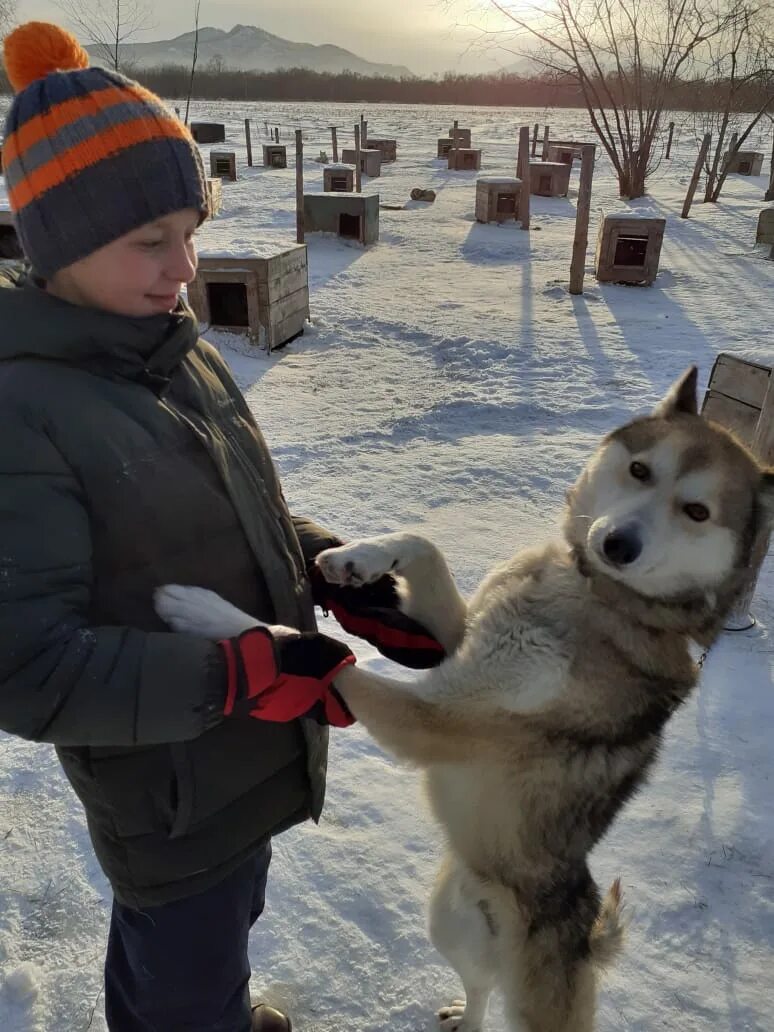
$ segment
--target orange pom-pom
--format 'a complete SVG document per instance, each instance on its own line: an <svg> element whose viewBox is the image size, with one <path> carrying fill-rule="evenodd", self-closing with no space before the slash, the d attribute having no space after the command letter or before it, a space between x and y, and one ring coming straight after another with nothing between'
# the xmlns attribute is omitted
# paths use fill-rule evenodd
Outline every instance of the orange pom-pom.
<svg viewBox="0 0 774 1032"><path fill-rule="evenodd" d="M89 66L89 56L70 32L54 24L43 22L29 22L19 26L4 39L4 62L9 81L17 93L35 81L55 71L67 71L85 68Z"/></svg>

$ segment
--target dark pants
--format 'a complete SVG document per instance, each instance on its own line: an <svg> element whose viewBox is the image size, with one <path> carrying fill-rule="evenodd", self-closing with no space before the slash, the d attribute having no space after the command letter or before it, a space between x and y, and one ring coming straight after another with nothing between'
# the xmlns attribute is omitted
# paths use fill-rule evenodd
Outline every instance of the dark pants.
<svg viewBox="0 0 774 1032"><path fill-rule="evenodd" d="M105 968L105 1007L108 1028L113 1032L248 1032L252 1026L248 985L250 969L247 953L248 932L263 910L271 846L269 841L264 848L222 882L200 894L160 906L136 911L114 901Z"/></svg>

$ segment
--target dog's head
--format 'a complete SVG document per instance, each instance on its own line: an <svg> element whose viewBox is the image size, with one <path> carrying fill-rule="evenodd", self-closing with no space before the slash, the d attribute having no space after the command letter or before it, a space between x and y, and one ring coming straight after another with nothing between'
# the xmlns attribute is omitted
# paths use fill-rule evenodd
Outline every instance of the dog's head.
<svg viewBox="0 0 774 1032"><path fill-rule="evenodd" d="M569 493L565 534L591 573L601 573L647 597L665 599L722 592L749 562L750 550L763 525L774 518L774 471L761 468L750 452L729 433L697 414L697 371L694 366L677 381L650 417L636 420L609 435Z"/></svg>

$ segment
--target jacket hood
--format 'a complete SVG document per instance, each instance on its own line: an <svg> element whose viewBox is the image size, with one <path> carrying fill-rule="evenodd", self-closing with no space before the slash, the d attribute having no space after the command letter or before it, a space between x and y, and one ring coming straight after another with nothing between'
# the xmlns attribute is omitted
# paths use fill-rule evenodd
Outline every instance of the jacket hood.
<svg viewBox="0 0 774 1032"><path fill-rule="evenodd" d="M129 379L143 382L160 392L177 366L198 340L198 322L190 309L181 301L173 313L140 318L132 318L69 303L48 293L28 279L21 278L16 284L0 290L0 361L29 358L64 362L111 379Z"/></svg>

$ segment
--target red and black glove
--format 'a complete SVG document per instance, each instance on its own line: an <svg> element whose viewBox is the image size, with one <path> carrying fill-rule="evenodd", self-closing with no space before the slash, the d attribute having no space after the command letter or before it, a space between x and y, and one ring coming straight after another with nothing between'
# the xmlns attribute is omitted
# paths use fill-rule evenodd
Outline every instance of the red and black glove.
<svg viewBox="0 0 774 1032"><path fill-rule="evenodd" d="M244 714L267 721L286 722L302 717L314 719L320 724L346 727L354 723L354 718L332 683L334 678L345 666L355 663L355 656L346 645L318 632L274 633L267 627L255 627L238 636L218 643L225 653L227 672L227 691L224 716Z"/></svg>
<svg viewBox="0 0 774 1032"><path fill-rule="evenodd" d="M308 569L314 602L326 613L331 612L344 630L369 642L388 658L404 666L415 669L424 669L439 665L445 657L445 651L439 642L419 623L401 612L399 595L395 578L387 573L372 583L357 587L335 585L326 581L320 569L313 563Z"/></svg>

